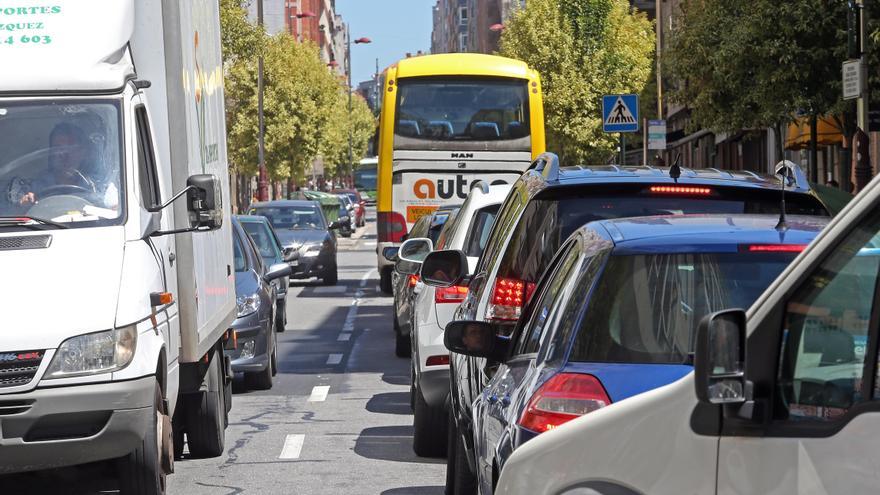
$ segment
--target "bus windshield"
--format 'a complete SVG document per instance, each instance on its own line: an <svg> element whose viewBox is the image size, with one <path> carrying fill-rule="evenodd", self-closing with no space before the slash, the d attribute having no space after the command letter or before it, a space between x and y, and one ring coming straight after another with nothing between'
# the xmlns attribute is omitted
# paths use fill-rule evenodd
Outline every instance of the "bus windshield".
<svg viewBox="0 0 880 495"><path fill-rule="evenodd" d="M370 165L359 165L357 169L354 172L354 185L356 189L360 190L375 191L377 188L377 165L374 164Z"/></svg>
<svg viewBox="0 0 880 495"><path fill-rule="evenodd" d="M400 137L422 140L457 141L488 141L521 139L530 136L528 81L515 79L463 78L410 78L399 80L398 105L395 134Z"/></svg>

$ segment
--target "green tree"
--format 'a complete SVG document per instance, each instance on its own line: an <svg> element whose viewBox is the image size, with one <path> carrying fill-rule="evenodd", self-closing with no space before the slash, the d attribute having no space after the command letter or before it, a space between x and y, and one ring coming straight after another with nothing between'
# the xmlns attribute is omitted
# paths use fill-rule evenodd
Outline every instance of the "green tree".
<svg viewBox="0 0 880 495"><path fill-rule="evenodd" d="M627 0L530 0L525 8L516 12L507 24L501 39L500 54L525 61L541 74L544 93L546 130L549 150L557 152L564 164L603 162L610 156L618 136L602 133L601 98L602 94L640 92L651 74L655 41L652 24L644 14L631 9Z"/></svg>

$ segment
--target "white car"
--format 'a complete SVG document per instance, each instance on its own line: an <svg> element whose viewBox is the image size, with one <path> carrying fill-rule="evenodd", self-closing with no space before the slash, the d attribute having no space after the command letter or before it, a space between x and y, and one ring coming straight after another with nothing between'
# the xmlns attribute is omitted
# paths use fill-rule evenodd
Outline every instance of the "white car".
<svg viewBox="0 0 880 495"><path fill-rule="evenodd" d="M414 412L414 452L421 456L444 456L446 451L448 418L446 405L449 393L449 352L444 345L443 335L446 324L452 320L455 309L464 298L468 290L466 286L455 286L447 288L435 288L419 282L415 290L413 305L413 320L411 324L412 366L411 400ZM511 189L510 185L489 185L482 181L479 187L474 187L457 213L447 223L437 240L436 249L459 249L465 251L472 272L482 252L499 208Z"/></svg>
<svg viewBox="0 0 880 495"><path fill-rule="evenodd" d="M880 306L880 178L876 178L824 230L748 310L727 309L705 317L698 330L693 372L669 385L608 406L537 437L514 452L503 469L495 493L540 495L613 494L819 494L876 493L880 420L877 383Z"/></svg>

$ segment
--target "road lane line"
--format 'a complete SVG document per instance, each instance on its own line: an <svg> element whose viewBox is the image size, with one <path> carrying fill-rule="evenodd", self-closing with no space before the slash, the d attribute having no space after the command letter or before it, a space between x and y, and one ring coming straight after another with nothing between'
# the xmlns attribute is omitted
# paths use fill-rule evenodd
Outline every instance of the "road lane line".
<svg viewBox="0 0 880 495"><path fill-rule="evenodd" d="M351 340L350 339L352 334L350 333L341 333L338 337L337 341L342 342Z"/></svg>
<svg viewBox="0 0 880 495"><path fill-rule="evenodd" d="M360 283L360 287L362 288L366 287L367 284L369 280L376 271L376 269L371 269L371 270L365 273L362 278Z"/></svg>
<svg viewBox="0 0 880 495"><path fill-rule="evenodd" d="M328 357L326 364L329 365L337 365L341 363L343 356L343 354L330 354Z"/></svg>
<svg viewBox="0 0 880 495"><path fill-rule="evenodd" d="M304 442L305 435L299 434L288 434L286 437L283 448L279 457L281 459L298 459L300 456Z"/></svg>
<svg viewBox="0 0 880 495"><path fill-rule="evenodd" d="M311 394L307 402L321 402L325 401L329 392L330 386L314 386Z"/></svg>

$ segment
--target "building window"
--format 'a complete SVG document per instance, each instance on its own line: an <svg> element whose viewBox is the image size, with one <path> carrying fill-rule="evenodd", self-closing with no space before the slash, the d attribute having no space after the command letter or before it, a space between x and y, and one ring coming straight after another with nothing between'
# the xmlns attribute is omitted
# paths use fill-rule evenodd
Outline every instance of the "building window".
<svg viewBox="0 0 880 495"><path fill-rule="evenodd" d="M460 7L459 10L459 21L460 25L466 25L468 22L468 11L467 7Z"/></svg>
<svg viewBox="0 0 880 495"><path fill-rule="evenodd" d="M467 52L468 50L468 35L465 33L461 33L459 36L459 51L462 52Z"/></svg>

